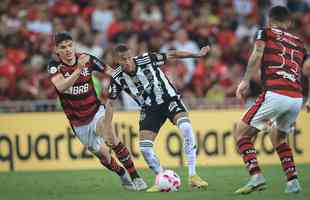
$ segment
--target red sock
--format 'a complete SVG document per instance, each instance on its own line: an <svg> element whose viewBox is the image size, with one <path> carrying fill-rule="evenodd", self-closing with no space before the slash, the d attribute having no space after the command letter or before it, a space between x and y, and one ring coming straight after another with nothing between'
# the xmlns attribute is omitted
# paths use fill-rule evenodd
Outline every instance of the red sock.
<svg viewBox="0 0 310 200"><path fill-rule="evenodd" d="M241 155L242 156L250 175L255 175L253 174L261 173L261 170L258 163L257 158L256 151L252 142L251 143L251 139L248 137L242 137L237 143L238 150Z"/></svg>
<svg viewBox="0 0 310 200"><path fill-rule="evenodd" d="M282 167L287 177L287 181L289 181L297 178L297 174L296 167L294 163L294 161L292 151L288 144L286 143L282 143L276 147L276 150L278 154L281 161Z"/></svg>
<svg viewBox="0 0 310 200"><path fill-rule="evenodd" d="M114 151L118 159L123 165L127 170L129 174L132 179L136 178L140 177L139 176L133 162L130 154L126 146L120 142L119 144L114 147L113 146L113 151Z"/></svg>
<svg viewBox="0 0 310 200"><path fill-rule="evenodd" d="M104 166L108 169L116 173L120 176L122 176L126 173L125 172L124 168L117 164L116 160L115 160L112 156L109 164L108 160L105 158L107 157L102 156L100 160L101 164Z"/></svg>

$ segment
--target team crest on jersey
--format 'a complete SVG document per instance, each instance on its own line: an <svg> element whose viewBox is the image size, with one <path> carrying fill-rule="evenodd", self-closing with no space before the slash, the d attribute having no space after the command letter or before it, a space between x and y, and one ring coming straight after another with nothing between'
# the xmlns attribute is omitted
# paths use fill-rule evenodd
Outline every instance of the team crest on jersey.
<svg viewBox="0 0 310 200"><path fill-rule="evenodd" d="M51 68L50 66L49 72L50 74L54 74L57 73L58 70L56 66L52 66Z"/></svg>
<svg viewBox="0 0 310 200"><path fill-rule="evenodd" d="M81 75L85 76L89 76L90 74L89 70L87 69L89 68L83 68L81 74Z"/></svg>
<svg viewBox="0 0 310 200"><path fill-rule="evenodd" d="M180 110L180 107L179 109L178 105L176 101L174 101L170 103L168 108L171 113L175 108L177 108L176 112Z"/></svg>

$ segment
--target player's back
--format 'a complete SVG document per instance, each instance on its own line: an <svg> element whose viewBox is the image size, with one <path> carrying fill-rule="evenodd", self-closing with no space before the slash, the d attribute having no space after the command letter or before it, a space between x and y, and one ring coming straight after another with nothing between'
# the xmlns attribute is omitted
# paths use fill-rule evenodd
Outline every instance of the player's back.
<svg viewBox="0 0 310 200"><path fill-rule="evenodd" d="M296 36L285 31L275 28L266 28L259 31L257 37L258 41L260 38L265 42L265 46L264 53L261 65L262 73L262 79L265 90L272 91L284 95L292 97L302 97L302 93L301 78L302 68L304 61L306 53L303 42Z"/></svg>

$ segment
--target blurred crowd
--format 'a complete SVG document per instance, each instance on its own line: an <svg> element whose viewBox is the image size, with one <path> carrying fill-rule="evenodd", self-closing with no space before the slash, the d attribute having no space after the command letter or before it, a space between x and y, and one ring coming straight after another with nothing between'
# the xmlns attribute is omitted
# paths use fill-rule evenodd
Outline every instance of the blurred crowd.
<svg viewBox="0 0 310 200"><path fill-rule="evenodd" d="M192 99L201 99L202 103L207 99L222 102L233 97L238 83L244 72L253 43L253 38L257 29L266 25L268 9L274 5L286 5L292 13L294 25L291 32L300 36L309 48L310 41L310 0L112 0L1 0L0 13L0 101L11 100L34 100L55 99L57 96L53 87L49 81L46 73L47 65L53 51L53 33L65 30L69 31L77 42L77 50L81 52L87 52L102 59L106 63L111 63L111 56L108 50L116 44L121 43L126 43L133 49L135 54L155 51L184 50L196 52L204 45L211 44L212 50L207 57L199 60L187 59L168 62L163 69L172 82L190 104ZM94 78L99 88L100 97L106 98L109 78L104 75L99 75ZM259 75L252 80L253 95L259 94Z"/></svg>

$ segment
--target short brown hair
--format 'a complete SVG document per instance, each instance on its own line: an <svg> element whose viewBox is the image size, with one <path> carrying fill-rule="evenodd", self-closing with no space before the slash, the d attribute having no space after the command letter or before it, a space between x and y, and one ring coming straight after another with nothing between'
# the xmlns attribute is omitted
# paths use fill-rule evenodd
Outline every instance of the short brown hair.
<svg viewBox="0 0 310 200"><path fill-rule="evenodd" d="M276 7L272 7L269 12L269 17L273 20L280 22L287 22L289 19L290 18L288 9L286 7L282 6L274 6Z"/></svg>

